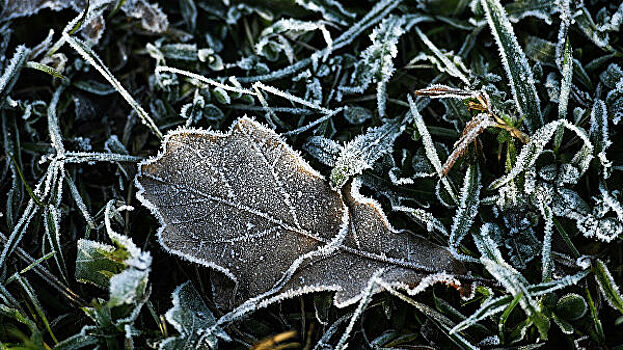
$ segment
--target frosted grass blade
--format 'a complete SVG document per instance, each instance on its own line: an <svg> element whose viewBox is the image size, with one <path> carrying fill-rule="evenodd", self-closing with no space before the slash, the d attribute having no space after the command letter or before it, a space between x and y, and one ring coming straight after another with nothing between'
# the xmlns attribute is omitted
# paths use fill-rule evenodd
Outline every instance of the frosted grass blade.
<svg viewBox="0 0 623 350"><path fill-rule="evenodd" d="M96 54L84 43L78 39L74 38L67 33L63 33L63 37L69 44L75 50L99 72L108 80L137 113L141 120L160 140L164 137L153 120L149 115L134 99L129 93L113 75Z"/></svg>
<svg viewBox="0 0 623 350"><path fill-rule="evenodd" d="M540 101L534 83L534 77L525 54L519 45L511 24L499 0L480 0L485 11L487 19L493 35L498 46L503 65L506 72L516 105L520 114L527 116L526 122L530 131L533 131L542 126L544 122L540 109Z"/></svg>

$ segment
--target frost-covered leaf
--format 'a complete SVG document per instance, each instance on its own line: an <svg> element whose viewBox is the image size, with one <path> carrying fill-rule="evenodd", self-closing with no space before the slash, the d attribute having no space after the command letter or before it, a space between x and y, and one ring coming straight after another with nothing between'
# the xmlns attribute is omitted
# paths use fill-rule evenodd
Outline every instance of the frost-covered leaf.
<svg viewBox="0 0 623 350"><path fill-rule="evenodd" d="M448 231L442 223L430 213L418 208L419 209L414 209L406 207L400 206L393 206L392 210L406 213L412 218L417 221L421 223L426 227L428 232L432 232L434 230L440 233L445 236L449 235Z"/></svg>
<svg viewBox="0 0 623 350"><path fill-rule="evenodd" d="M596 204L592 210L585 201L580 197L578 193L572 190L564 188L559 188L556 192L553 209L555 215L562 216L575 220L578 231L588 238L596 238L605 242L609 242L617 238L623 231L623 210L620 216L617 211L621 206L606 192L602 192L602 198L595 198ZM606 215L613 210L617 215L617 219Z"/></svg>
<svg viewBox="0 0 623 350"><path fill-rule="evenodd" d="M590 139L594 146L595 155L601 164L602 174L604 178L609 178L611 169L612 162L607 159L606 152L612 143L609 138L608 117L608 111L605 102L601 100L596 100L591 111L590 120L590 126L589 133Z"/></svg>
<svg viewBox="0 0 623 350"><path fill-rule="evenodd" d="M570 293L563 296L557 301L555 309L556 314L566 320L576 320L581 318L587 313L588 307L586 300L580 295L574 293Z"/></svg>
<svg viewBox="0 0 623 350"><path fill-rule="evenodd" d="M76 269L75 276L76 280L85 283L91 283L99 287L104 288L108 288L110 278L115 274L120 272L126 267L122 262L126 257L127 253L122 249L117 249L113 246L89 240L79 240L76 261Z"/></svg>
<svg viewBox="0 0 623 350"><path fill-rule="evenodd" d="M397 44L399 39L404 33L405 17L399 16L388 16L370 35L372 44L362 52L361 58L356 67L350 80L350 86L341 86L340 88L343 92L350 93L361 93L365 91L372 82L377 83L377 103L380 115L385 117L386 85L393 74L395 70L393 60L396 56L398 52Z"/></svg>
<svg viewBox="0 0 623 350"><path fill-rule="evenodd" d="M554 263L552 257L552 246L553 224L553 211L551 207L551 203L553 199L553 190L549 187L543 187L539 191L535 191L535 196L537 207L539 210L544 221L544 234L542 251L541 255L542 263L542 280L547 281L551 279L554 267Z"/></svg>
<svg viewBox="0 0 623 350"><path fill-rule="evenodd" d="M114 231L113 225L116 220L122 222L120 211L125 210L132 210L132 207L122 205L118 207L114 200L108 202L104 210L104 223L108 236L115 246L83 239L78 241L78 252L76 260L76 277L79 281L93 284L99 287L108 289L109 297L106 301L101 299L95 300L89 306L85 306L81 309L95 322L96 326L88 325L83 327L81 332L67 339L61 349L75 349L97 343L101 345L116 342L115 337L121 337L129 347L133 342L133 337L139 334L134 327L134 323L140 312L143 305L147 302L150 292L148 281L151 268L151 255L138 248L129 237ZM98 333L93 333L94 329L98 329Z"/></svg>
<svg viewBox="0 0 623 350"><path fill-rule="evenodd" d="M9 62L3 73L0 77L0 107L2 107L5 102L5 100L8 95L19 77L21 70L27 62L31 50L22 45L21 45L16 48L15 53Z"/></svg>
<svg viewBox="0 0 623 350"><path fill-rule="evenodd" d="M572 83L573 71L573 60L571 48L571 45L567 37L564 48L562 67L562 77L560 89L559 106L558 110L559 112L559 118L566 118L567 114L567 110Z"/></svg>
<svg viewBox="0 0 623 350"><path fill-rule="evenodd" d="M344 147L336 142L330 139L325 138L320 136L314 136L309 138L303 147L307 152L322 163L329 166L334 167L342 152Z"/></svg>
<svg viewBox="0 0 623 350"><path fill-rule="evenodd" d="M378 276L387 283L416 293L435 281L458 282L454 276L464 273L464 268L447 250L391 227L377 202L360 195L358 181L345 188L342 195L332 190L327 181L304 161L272 131L247 118L236 121L228 133L193 130L180 130L170 133L165 140L163 153L141 165L136 181L139 188L138 198L157 216L162 226L158 233L160 242L167 250L184 258L216 269L229 278L215 285L215 301L224 306L237 305L253 297L262 298L270 296L273 301L309 292L325 290L336 291L335 304L342 307L357 302L369 280L379 271L384 271Z"/></svg>
<svg viewBox="0 0 623 350"><path fill-rule="evenodd" d="M616 309L623 314L623 298L620 293L618 284L614 279L604 262L598 259L595 259L592 265L595 273L595 278L599 285L602 293L605 298L610 306Z"/></svg>
<svg viewBox="0 0 623 350"><path fill-rule="evenodd" d="M610 51L615 51L611 45L610 40L610 33L614 32L618 32L623 21L623 4L620 4L618 8L613 13L609 13L604 7L597 15L599 15L594 19L585 6L581 6L573 16L578 26L591 41L600 48Z"/></svg>
<svg viewBox="0 0 623 350"><path fill-rule="evenodd" d="M511 296L503 296L495 298L490 298L481 304L478 310L473 313L467 318L455 326L451 331L452 333L459 332L465 329L475 325L480 321L491 316L501 312L505 310L513 299Z"/></svg>
<svg viewBox="0 0 623 350"><path fill-rule="evenodd" d="M433 167L445 189L455 203L458 203L458 200L450 182L447 177L444 176L443 168L429 132L423 119L417 108L416 104L409 94L408 99L410 106L410 112L423 143L427 158L433 166Z"/></svg>
<svg viewBox="0 0 623 350"><path fill-rule="evenodd" d="M163 350L187 350L196 349L205 350L216 349L218 344L218 337L225 339L229 338L226 333L218 328L212 328L216 323L216 319L192 284L188 281L178 286L172 294L172 299L173 307L167 311L165 315L166 319L180 334L179 336L170 337L164 340L158 349Z"/></svg>
<svg viewBox="0 0 623 350"><path fill-rule="evenodd" d="M422 31L417 27L415 29L420 39L428 48L432 51L439 63L438 66L442 72L445 72L451 76L455 77L462 81L468 88L471 84L471 83L468 77L469 73L467 69L462 62L458 61L459 60L452 61L438 49Z"/></svg>
<svg viewBox="0 0 623 350"><path fill-rule="evenodd" d="M322 34L330 51L333 41L326 27L328 23L321 21L314 22L308 21L303 21L290 18L280 20L263 30L254 48L257 54L265 57L271 61L276 61L279 57L280 52L284 52L290 63L295 59L294 54L294 50L289 41L295 40L299 37L308 32L319 30Z"/></svg>
<svg viewBox="0 0 623 350"><path fill-rule="evenodd" d="M461 190L459 206L454 217L450 233L449 242L450 248L454 255L463 259L471 260L473 259L462 255L458 252L459 246L462 240L468 233L477 215L480 202L480 191L481 187L480 180L481 177L478 165L470 165L465 175L463 186Z"/></svg>
<svg viewBox="0 0 623 350"><path fill-rule="evenodd" d="M518 42L513 30L512 26L503 8L498 0L480 0L485 11L488 22L498 46L503 65L507 75L517 109L521 115L525 115L527 124L531 130L535 130L543 125L543 119L540 108L540 101L535 87L533 74L526 57Z"/></svg>
<svg viewBox="0 0 623 350"><path fill-rule="evenodd" d="M169 22L167 17L157 3L151 3L146 0L127 0L122 3L120 9L125 12L128 17L132 17L141 20L142 27L147 30L156 33L163 33L169 28Z"/></svg>
<svg viewBox="0 0 623 350"><path fill-rule="evenodd" d="M529 284L525 277L506 262L496 244L491 237L491 233L495 228L494 224L486 223L481 228L480 232L473 235L477 247L481 254L481 261L485 267L507 291L515 297L520 296L519 304L537 328L542 337L547 337L547 332L549 328L549 320L542 312L541 307L535 299L529 289Z"/></svg>
<svg viewBox="0 0 623 350"><path fill-rule="evenodd" d="M359 174L364 170L371 168L375 161L384 155L391 152L395 141L405 128L400 119L389 121L380 126L368 129L365 134L357 136L343 147L330 176L331 185L337 189L343 187L352 176Z"/></svg>
<svg viewBox="0 0 623 350"><path fill-rule="evenodd" d="M113 306L132 302L137 299L139 294L144 294L152 258L149 253L143 252L134 244L130 238L119 234L112 229L112 223L113 217L118 216L118 209L114 208L114 203L109 201L105 211L105 219L108 236L116 246L84 239L78 240L78 250L76 260L76 271L75 275L77 280L84 283L90 283L102 288L109 288L111 297L109 303ZM131 207L120 207L125 210Z"/></svg>

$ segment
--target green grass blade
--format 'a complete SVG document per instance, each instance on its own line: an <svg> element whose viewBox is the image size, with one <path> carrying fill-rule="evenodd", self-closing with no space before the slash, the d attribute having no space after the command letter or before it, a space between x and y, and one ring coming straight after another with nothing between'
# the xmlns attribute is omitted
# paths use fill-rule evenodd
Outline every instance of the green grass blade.
<svg viewBox="0 0 623 350"><path fill-rule="evenodd" d="M511 24L499 0L480 0L485 11L487 19L493 35L498 46L503 65L506 72L516 105L520 114L526 116L527 126L531 132L542 126L544 123L540 108L540 101L535 87L533 74L525 54L519 45Z"/></svg>
<svg viewBox="0 0 623 350"><path fill-rule="evenodd" d="M615 281L607 267L603 261L597 259L592 263L593 270L595 274L595 278L600 287L601 292L608 302L610 306L616 309L623 314L623 298Z"/></svg>
<svg viewBox="0 0 623 350"><path fill-rule="evenodd" d="M163 135L153 120L149 115L132 97L129 93L113 75L96 54L83 42L71 36L67 33L63 33L63 37L70 45L74 49L98 71L115 88L137 113L141 120L158 138L163 139Z"/></svg>

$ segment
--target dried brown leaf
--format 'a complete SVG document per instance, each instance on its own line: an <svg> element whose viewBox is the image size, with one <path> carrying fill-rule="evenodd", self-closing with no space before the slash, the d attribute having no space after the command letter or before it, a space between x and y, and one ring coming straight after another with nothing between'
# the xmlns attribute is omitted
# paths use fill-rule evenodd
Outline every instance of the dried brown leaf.
<svg viewBox="0 0 623 350"><path fill-rule="evenodd" d="M137 180L140 201L150 209L162 224L157 236L165 249L186 259L216 269L229 278L215 280L215 297L216 303L229 308L261 295L282 296L272 299L277 300L314 291L337 291L333 302L340 307L358 302L369 279L379 270L384 270L380 278L394 286L404 288L414 294L434 282L442 281L456 285L460 284L455 277L466 273L463 265L452 257L449 251L406 232L396 230L391 227L378 203L360 195L358 182L345 187L342 194L332 191L327 181L312 168L273 131L248 118L242 118L234 124L228 133L194 130L179 130L168 134L164 142L164 151L156 157L141 164Z"/></svg>
<svg viewBox="0 0 623 350"><path fill-rule="evenodd" d="M454 164L467 150L470 144L488 127L494 125L492 118L486 113L480 113L471 119L466 125L459 140L454 145L452 153L448 157L442 168L442 173L445 177Z"/></svg>

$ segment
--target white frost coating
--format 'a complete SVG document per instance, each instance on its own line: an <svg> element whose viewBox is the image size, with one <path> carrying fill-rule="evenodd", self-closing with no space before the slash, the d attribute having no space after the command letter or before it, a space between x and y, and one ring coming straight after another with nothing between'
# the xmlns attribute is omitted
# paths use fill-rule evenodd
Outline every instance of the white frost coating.
<svg viewBox="0 0 623 350"><path fill-rule="evenodd" d="M179 336L167 338L168 341L178 341L184 344L184 348L188 348L192 347L202 350L216 349L218 344L217 337L227 340L231 340L227 334L222 330L210 331L210 329L217 321L199 294L189 281L187 281L176 288L172 294L172 301L173 307L165 313L165 318L180 334Z"/></svg>
<svg viewBox="0 0 623 350"><path fill-rule="evenodd" d="M562 59L562 80L560 85L559 108L559 118L566 118L570 92L571 92L573 72L573 63L572 50L571 45L567 37L566 39L564 49L564 53Z"/></svg>
<svg viewBox="0 0 623 350"><path fill-rule="evenodd" d="M501 312L505 310L512 299L507 296L501 296L495 298L489 297L478 309L467 318L459 323L453 328L451 329L450 334L454 334L470 327L476 324L480 321L491 316Z"/></svg>
<svg viewBox="0 0 623 350"><path fill-rule="evenodd" d="M581 271L573 275L568 275L562 278L529 286L528 289L533 296L540 296L549 294L553 292L567 287L576 285L583 279L588 276L589 272L587 271Z"/></svg>
<svg viewBox="0 0 623 350"><path fill-rule="evenodd" d="M392 210L406 213L413 218L418 221L426 225L427 231L431 232L434 230L440 233L445 236L449 236L448 230L446 228L441 222L430 213L418 208L416 209L403 206L393 206Z"/></svg>
<svg viewBox="0 0 623 350"><path fill-rule="evenodd" d="M366 90L372 81L377 83L377 103L379 115L383 117L385 116L386 85L395 71L393 60L396 57L398 50L397 44L400 37L404 34L405 16L390 16L382 21L373 31L370 35L371 45L362 52L360 60L357 64L350 81L351 86L340 86L339 88L342 92L349 93L360 93Z"/></svg>
<svg viewBox="0 0 623 350"><path fill-rule="evenodd" d="M343 146L336 142L330 139L319 136L311 136L303 146L304 149L311 155L322 163L331 167L335 166L338 157L343 148Z"/></svg>
<svg viewBox="0 0 623 350"><path fill-rule="evenodd" d="M623 226L617 219L605 216L609 211L613 210L608 203L609 201L602 198L594 197L596 204L592 210L588 206L580 197L577 193L571 190L563 188L559 188L557 192L557 197L554 203L554 214L558 216L563 216L575 220L578 231L588 238L596 238L605 242L609 242L617 238L623 231Z"/></svg>
<svg viewBox="0 0 623 350"><path fill-rule="evenodd" d="M224 90L238 93L245 94L255 95L254 91L224 84L209 78L194 73L179 69L171 67L165 66L157 66L155 70L156 76L162 72L168 72L181 75L186 76L190 78L215 87L219 87Z"/></svg>
<svg viewBox="0 0 623 350"><path fill-rule="evenodd" d="M544 233L542 253L542 280L545 281L551 279L552 272L554 268L554 263L551 255L551 251L553 228L553 212L551 206L553 192L550 187L546 187L536 193L537 205L540 212L545 221L544 226Z"/></svg>
<svg viewBox="0 0 623 350"><path fill-rule="evenodd" d="M597 271L595 271L595 278L598 284L599 284L600 290L610 306L620 312L623 312L623 298L620 293L618 284L614 279L604 262L599 259L595 259L594 263Z"/></svg>
<svg viewBox="0 0 623 350"><path fill-rule="evenodd" d="M600 192L602 196L602 203L606 205L609 209L615 213L619 222L623 223L623 207L619 201L614 198L620 193L616 190L611 193L601 186L600 187Z"/></svg>
<svg viewBox="0 0 623 350"><path fill-rule="evenodd" d="M332 111L323 107L318 105L318 104L307 101L301 98L282 91L278 89L271 86L266 85L260 82L256 82L252 85L255 89L256 87L265 91L284 98L292 102L300 104L310 108L318 110L325 114L330 114Z"/></svg>
<svg viewBox="0 0 623 350"><path fill-rule="evenodd" d="M415 123L417 129L422 139L422 142L424 146L426 155L433 166L437 174L440 178L445 190L446 190L455 203L459 203L457 197L447 177L443 176L443 168L429 132L417 107L411 96L408 94L408 99L410 106L410 111Z"/></svg>
<svg viewBox="0 0 623 350"><path fill-rule="evenodd" d="M270 129L256 122L245 116L235 121L227 132L221 132L217 130L203 130L197 129L179 128L173 131L169 131L164 138L162 148L157 155L143 161L138 164L138 172L135 178L135 184L137 187L137 199L159 220L160 226L157 232L157 236L161 245L169 252L177 255L189 261L212 268L224 274L229 278L237 285L238 281L237 277L227 268L216 264L212 262L197 258L182 251L170 249L162 240L162 234L166 228L167 224L164 218L160 213L159 209L142 195L145 191L142 185L138 180L142 173L143 166L156 163L164 157L169 146L169 142L172 137L186 133L219 137L226 137L232 134L233 130L238 123L242 121L255 123L266 130ZM310 166L301 158L300 164L306 168L305 170L320 178L325 178ZM187 73L173 68L163 67L174 73L183 74ZM198 74L197 77L202 78Z"/></svg>
<svg viewBox="0 0 623 350"><path fill-rule="evenodd" d="M351 26L337 38L333 42L332 50L338 50L348 45L358 36L366 30L388 16L388 14L398 6L403 0L384 0L376 3L372 9L362 18L357 22ZM242 82L269 81L281 78L295 73L313 63L313 61L319 57L326 57L333 52L325 48L314 52L311 57L302 60L292 65L267 74L250 77L244 77L238 78Z"/></svg>
<svg viewBox="0 0 623 350"><path fill-rule="evenodd" d="M65 149L63 145L58 118L57 116L56 109L59 101L60 95L64 90L64 86L62 84L54 93L49 105L48 110L48 128L52 146L56 151L58 156L65 154Z"/></svg>
<svg viewBox="0 0 623 350"><path fill-rule="evenodd" d="M602 166L602 175L605 180L610 176L612 164L613 163L606 158L606 152L612 143L609 138L608 117L608 111L605 102L601 100L595 100L590 116L590 128L589 132L590 138L595 147L595 151Z"/></svg>
<svg viewBox="0 0 623 350"><path fill-rule="evenodd" d="M287 39L295 40L304 33L317 30L321 31L323 37L327 45L323 59L326 60L327 56L332 50L333 41L331 37L330 32L326 29L326 25L332 24L321 20L316 22L298 20L291 18L287 18L279 20L263 30L254 48L255 52L259 55L263 55L264 48L272 44L276 44L280 49L284 51L290 63L294 60L294 55L290 44ZM317 57L317 54L313 56L311 57ZM274 41L276 38L277 42Z"/></svg>
<svg viewBox="0 0 623 350"><path fill-rule="evenodd" d="M477 215L480 202L481 178L481 174L478 165L470 165L465 174L463 187L461 188L460 201L455 216L454 216L449 238L449 246L454 256L461 260L474 262L479 260L465 255L458 252L458 249L462 240L469 231Z"/></svg>
<svg viewBox="0 0 623 350"><path fill-rule="evenodd" d="M481 228L479 233L474 234L475 242L478 249L482 254L480 260L488 271L503 285L506 290L514 296L521 294L523 295L519 302L520 305L529 317L540 310L539 304L533 299L531 294L528 289L528 282L521 274L504 260L501 253L496 244L490 236L493 227L491 223L485 223Z"/></svg>
<svg viewBox="0 0 623 350"><path fill-rule="evenodd" d="M0 100L0 105L4 102L4 98L15 83L19 75L19 73L23 65L27 62L29 55L31 51L23 45L19 45L16 49L15 53L9 62L9 63L5 69L3 74L0 78L0 97L2 97L2 100Z"/></svg>
<svg viewBox="0 0 623 350"><path fill-rule="evenodd" d="M104 215L104 220L107 233L111 241L127 250L130 256L123 262L127 265L142 270L148 269L151 264L151 255L147 252L142 252L133 242L130 238L124 235L120 234L113 230L111 220L112 216L119 215L119 211L129 211L133 210L133 207L124 205L115 208L115 201L111 200L106 204Z"/></svg>
<svg viewBox="0 0 623 350"><path fill-rule="evenodd" d="M341 152L332 170L330 178L332 186L336 189L343 187L352 176L360 174L366 169L370 169L379 158L393 150L393 145L396 139L405 130L405 125L401 124L399 120L393 120L386 123L379 127L375 127L367 129L365 134L359 135L353 139L341 148Z"/></svg>
<svg viewBox="0 0 623 350"><path fill-rule="evenodd" d="M565 53L563 52L567 49L568 41L568 30L569 26L573 23L570 10L570 0L556 0L557 5L560 9L560 16L561 22L558 33L557 40L555 56L556 64L561 71L564 71L564 66L563 62Z"/></svg>
<svg viewBox="0 0 623 350"><path fill-rule="evenodd" d="M515 103L520 114L528 116L526 120L529 128L532 131L543 125L543 118L540 109L540 101L534 83L533 74L525 54L519 45L511 24L499 0L481 0L490 27L497 44L502 62L508 78Z"/></svg>

